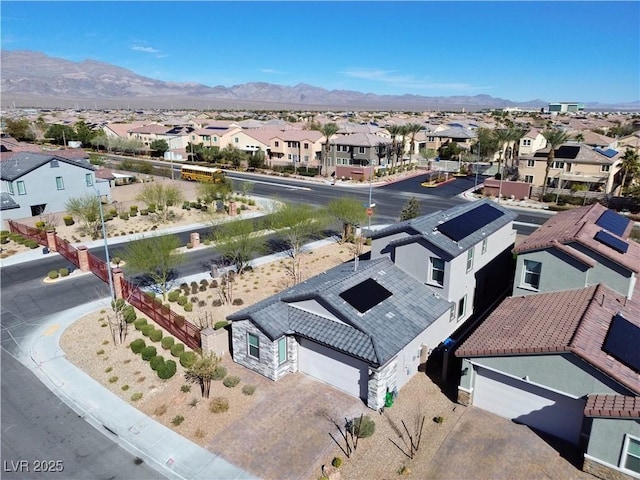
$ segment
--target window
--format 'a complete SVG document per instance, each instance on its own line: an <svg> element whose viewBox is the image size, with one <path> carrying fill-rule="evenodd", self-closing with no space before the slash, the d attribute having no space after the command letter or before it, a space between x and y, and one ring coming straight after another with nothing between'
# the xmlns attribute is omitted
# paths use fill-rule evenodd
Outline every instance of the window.
<svg viewBox="0 0 640 480"><path fill-rule="evenodd" d="M640 473L640 439L636 438L626 435L625 444L623 454L621 460L621 467L625 469L636 473Z"/></svg>
<svg viewBox="0 0 640 480"><path fill-rule="evenodd" d="M308 143L304 143L303 146L304 149L307 150L309 149L309 145Z"/></svg>
<svg viewBox="0 0 640 480"><path fill-rule="evenodd" d="M552 168L557 169L562 169L564 166L564 162L560 161L554 161L552 165Z"/></svg>
<svg viewBox="0 0 640 480"><path fill-rule="evenodd" d="M7 182L8 193L12 195L14 195L14 191L13 184L12 182Z"/></svg>
<svg viewBox="0 0 640 480"><path fill-rule="evenodd" d="M365 147L359 147L359 153L361 154L365 154Z"/></svg>
<svg viewBox="0 0 640 480"><path fill-rule="evenodd" d="M451 306L450 311L450 322L453 322L456 318L456 307L455 303Z"/></svg>
<svg viewBox="0 0 640 480"><path fill-rule="evenodd" d="M275 147L279 147L279 141L275 141L274 144Z"/></svg>
<svg viewBox="0 0 640 480"><path fill-rule="evenodd" d="M278 340L278 364L280 365L287 361L287 341L286 337L283 337Z"/></svg>
<svg viewBox="0 0 640 480"><path fill-rule="evenodd" d="M541 267L541 263L536 261L528 260L524 260L523 272L522 283L523 286L537 290L538 290L540 282Z"/></svg>
<svg viewBox="0 0 640 480"><path fill-rule="evenodd" d="M429 136L427 139L428 142L435 142L435 137L433 136Z"/></svg>
<svg viewBox="0 0 640 480"><path fill-rule="evenodd" d="M52 159L50 163L50 167L53 168L59 167L59 163L57 159Z"/></svg>
<svg viewBox="0 0 640 480"><path fill-rule="evenodd" d="M234 137L234 141L235 143L239 143L239 139L238 137Z"/></svg>
<svg viewBox="0 0 640 480"><path fill-rule="evenodd" d="M248 356L259 360L259 337L256 335L248 332L247 337L247 348Z"/></svg>
<svg viewBox="0 0 640 480"><path fill-rule="evenodd" d="M218 141L218 137L216 136L214 136L213 139L214 142L217 142Z"/></svg>
<svg viewBox="0 0 640 480"><path fill-rule="evenodd" d="M535 165L535 160L529 159L531 160L527 160L527 167L534 167Z"/></svg>
<svg viewBox="0 0 640 480"><path fill-rule="evenodd" d="M89 173L85 175L85 179L87 187L88 186L92 186L93 184L93 179L92 174Z"/></svg>
<svg viewBox="0 0 640 480"><path fill-rule="evenodd" d="M59 176L57 177L56 178L56 182L57 190L64 190L64 186L63 177Z"/></svg>
<svg viewBox="0 0 640 480"><path fill-rule="evenodd" d="M524 177L524 181L527 183L533 184L534 178L534 176L532 175L525 175Z"/></svg>
<svg viewBox="0 0 640 480"><path fill-rule="evenodd" d="M305 163L308 163L309 161L309 156L307 155L305 155L304 158Z"/></svg>
<svg viewBox="0 0 640 480"><path fill-rule="evenodd" d="M474 249L472 246L472 248L468 250L467 257L466 271L469 272L473 267Z"/></svg>
<svg viewBox="0 0 640 480"><path fill-rule="evenodd" d="M527 138L523 139L522 144L524 146L530 146L531 144L531 139L525 139Z"/></svg>
<svg viewBox="0 0 640 480"><path fill-rule="evenodd" d="M465 316L466 310L466 305L467 295L465 295L459 300L458 305L458 319L460 319Z"/></svg>
<svg viewBox="0 0 640 480"><path fill-rule="evenodd" d="M431 269L431 275L430 280L438 285L443 286L444 282L444 277L445 269L444 260L436 257L430 257Z"/></svg>
<svg viewBox="0 0 640 480"><path fill-rule="evenodd" d="M600 171L603 172L609 172L610 170L610 165L601 165Z"/></svg>
<svg viewBox="0 0 640 480"><path fill-rule="evenodd" d="M486 237L485 239L483 239L482 245L481 254L485 254L487 250L487 246L488 240Z"/></svg>
<svg viewBox="0 0 640 480"><path fill-rule="evenodd" d="M18 194L21 195L26 195L26 189L24 181L17 181L17 186Z"/></svg>

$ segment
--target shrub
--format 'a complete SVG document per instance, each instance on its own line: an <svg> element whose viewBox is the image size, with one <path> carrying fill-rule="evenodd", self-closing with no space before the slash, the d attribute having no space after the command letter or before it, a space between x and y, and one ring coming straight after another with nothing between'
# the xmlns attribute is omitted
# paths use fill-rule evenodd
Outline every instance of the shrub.
<svg viewBox="0 0 640 480"><path fill-rule="evenodd" d="M183 385L181 386L181 390L183 393L187 393L191 391L191 385L186 384L188 385Z"/></svg>
<svg viewBox="0 0 640 480"><path fill-rule="evenodd" d="M193 304L191 302L187 302L184 306L184 307L185 312L191 312L193 309Z"/></svg>
<svg viewBox="0 0 640 480"><path fill-rule="evenodd" d="M188 249L192 249L193 248L193 244L190 242L186 244L186 248Z"/></svg>
<svg viewBox="0 0 640 480"><path fill-rule="evenodd" d="M162 338L161 343L162 348L166 350L170 350L172 346L173 346L175 341L173 337L170 336Z"/></svg>
<svg viewBox="0 0 640 480"><path fill-rule="evenodd" d="M253 385L244 385L242 389L242 393L245 395L249 396L253 395L256 389L257 388Z"/></svg>
<svg viewBox="0 0 640 480"><path fill-rule="evenodd" d="M64 216L63 219L65 226L71 226L75 224L74 220L72 216Z"/></svg>
<svg viewBox="0 0 640 480"><path fill-rule="evenodd" d="M177 298L177 302L180 306L184 306L188 301L188 298L185 296L179 296L178 300Z"/></svg>
<svg viewBox="0 0 640 480"><path fill-rule="evenodd" d="M214 380L222 380L227 374L227 368L221 365L217 365L215 369L212 378Z"/></svg>
<svg viewBox="0 0 640 480"><path fill-rule="evenodd" d="M143 335L148 337L154 329L154 326L150 324L146 324L148 325L143 325L140 329L140 331Z"/></svg>
<svg viewBox="0 0 640 480"><path fill-rule="evenodd" d="M35 249L35 248L39 247L39 244L36 242L32 240L29 240L25 242L25 246L26 246L31 249Z"/></svg>
<svg viewBox="0 0 640 480"><path fill-rule="evenodd" d="M62 277L67 277L69 274L69 270L66 268L63 268L59 269L59 275Z"/></svg>
<svg viewBox="0 0 640 480"><path fill-rule="evenodd" d="M150 359L149 363L152 370L156 371L163 365L165 360L164 359L161 355L156 355L156 356Z"/></svg>
<svg viewBox="0 0 640 480"><path fill-rule="evenodd" d="M168 293L167 299L170 301L168 302L175 302L179 299L180 295L181 292L179 290L175 290Z"/></svg>
<svg viewBox="0 0 640 480"><path fill-rule="evenodd" d="M119 214L119 218L122 220L128 220L129 218L129 213L125 212L123 212Z"/></svg>
<svg viewBox="0 0 640 480"><path fill-rule="evenodd" d="M229 322L225 320L221 321L219 321L214 324L214 330L218 330L225 327L229 324Z"/></svg>
<svg viewBox="0 0 640 480"><path fill-rule="evenodd" d="M166 360L163 364L157 371L157 374L160 379L168 379L174 376L176 372L177 367L175 361L171 360Z"/></svg>
<svg viewBox="0 0 640 480"><path fill-rule="evenodd" d="M140 331L143 326L147 325L147 320L144 318L138 318L140 319L136 319L133 323L135 328Z"/></svg>
<svg viewBox="0 0 640 480"><path fill-rule="evenodd" d="M229 403L227 399L223 397L215 397L210 401L209 407L210 413L219 413L226 412L229 408Z"/></svg>
<svg viewBox="0 0 640 480"><path fill-rule="evenodd" d="M433 418L433 421L438 424L440 424L444 422L444 417L440 416L437 416Z"/></svg>
<svg viewBox="0 0 640 480"><path fill-rule="evenodd" d="M143 395L142 393L138 392L137 392L132 395L131 400L134 401L134 402L139 400L142 399Z"/></svg>
<svg viewBox="0 0 640 480"><path fill-rule="evenodd" d="M241 379L237 376L229 376L225 378L224 377L223 384L224 386L230 388L237 386Z"/></svg>
<svg viewBox="0 0 640 480"><path fill-rule="evenodd" d="M58 278L59 274L58 271L54 270L53 270L48 273L48 278L53 279L54 279Z"/></svg>
<svg viewBox="0 0 640 480"><path fill-rule="evenodd" d="M113 376L108 379L109 383L114 383L118 381L118 377L117 376Z"/></svg>
<svg viewBox="0 0 640 480"><path fill-rule="evenodd" d="M196 407L199 402L198 398L193 398L189 403L190 406L192 407Z"/></svg>
<svg viewBox="0 0 640 480"><path fill-rule="evenodd" d="M375 431L375 422L367 415L362 417L357 417L353 419L353 433L359 438L366 438L372 436Z"/></svg>
<svg viewBox="0 0 640 480"><path fill-rule="evenodd" d="M154 342L160 342L163 337L163 333L161 330L157 329L153 329L149 334L149 338Z"/></svg>
<svg viewBox="0 0 640 480"><path fill-rule="evenodd" d="M175 357L179 357L184 351L185 347L184 344L180 343L175 343L170 349L171 355Z"/></svg>
<svg viewBox="0 0 640 480"><path fill-rule="evenodd" d="M157 416L161 416L166 412L168 408L166 404L162 404L155 408L154 413Z"/></svg>
<svg viewBox="0 0 640 480"><path fill-rule="evenodd" d="M340 457L334 457L331 463L333 467L338 468L342 465L342 458Z"/></svg>
<svg viewBox="0 0 640 480"><path fill-rule="evenodd" d="M232 304L237 306L239 305L243 305L243 300L239 298L235 298L232 302Z"/></svg>
<svg viewBox="0 0 640 480"><path fill-rule="evenodd" d="M140 211L140 215L144 216L148 216L149 212L149 210L147 209L141 209Z"/></svg>
<svg viewBox="0 0 640 480"><path fill-rule="evenodd" d="M192 367L196 360L196 356L194 352L190 351L186 351L181 354L179 358L180 358L180 364L185 368L187 368Z"/></svg>
<svg viewBox="0 0 640 480"><path fill-rule="evenodd" d="M141 353L144 348L146 347L146 342L142 339L137 339L133 341L132 341L130 345L130 347L133 353L137 354Z"/></svg>
<svg viewBox="0 0 640 480"><path fill-rule="evenodd" d="M142 359L146 361L150 361L151 359L157 355L157 351L155 347L153 346L147 346L142 349L141 353Z"/></svg>
<svg viewBox="0 0 640 480"><path fill-rule="evenodd" d="M126 385L122 385L121 389L124 391L126 391L130 388L129 385L125 384Z"/></svg>
<svg viewBox="0 0 640 480"><path fill-rule="evenodd" d="M135 212L137 213L138 209L138 206L136 205L131 205L130 208L130 212L131 212L134 217L135 215L134 211Z"/></svg>
<svg viewBox="0 0 640 480"><path fill-rule="evenodd" d="M104 370L105 372L106 373L110 373L113 369L112 367L108 367Z"/></svg>
<svg viewBox="0 0 640 480"><path fill-rule="evenodd" d="M171 421L171 422L174 426L178 426L184 421L184 417L180 415L176 415Z"/></svg>

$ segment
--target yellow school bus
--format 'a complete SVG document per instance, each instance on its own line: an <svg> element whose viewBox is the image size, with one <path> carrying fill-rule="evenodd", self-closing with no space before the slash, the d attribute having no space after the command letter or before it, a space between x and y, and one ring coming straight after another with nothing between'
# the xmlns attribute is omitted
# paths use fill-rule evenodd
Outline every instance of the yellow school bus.
<svg viewBox="0 0 640 480"><path fill-rule="evenodd" d="M212 183L220 183L224 178L224 173L221 169L215 168L192 165L182 165L181 170L181 178L184 180L205 182Z"/></svg>

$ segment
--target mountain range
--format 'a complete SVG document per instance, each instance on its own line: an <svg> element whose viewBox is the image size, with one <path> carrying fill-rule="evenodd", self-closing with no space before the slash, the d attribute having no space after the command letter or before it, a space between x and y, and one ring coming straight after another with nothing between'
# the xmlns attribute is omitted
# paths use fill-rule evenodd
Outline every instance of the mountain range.
<svg viewBox="0 0 640 480"><path fill-rule="evenodd" d="M341 110L403 110L407 111L460 110L471 111L510 107L526 109L540 109L547 106L548 102L538 99L525 102L516 102L487 95L432 97L413 95L380 95L344 90L330 90L302 83L294 86L288 86L259 82L252 82L228 87L220 86L211 87L197 83L162 81L142 76L124 68L93 60L74 62L33 51L19 50L14 51L2 50L0 54L0 90L2 106L43 107L124 108L272 109ZM639 109L638 101L628 105L585 105L603 109Z"/></svg>

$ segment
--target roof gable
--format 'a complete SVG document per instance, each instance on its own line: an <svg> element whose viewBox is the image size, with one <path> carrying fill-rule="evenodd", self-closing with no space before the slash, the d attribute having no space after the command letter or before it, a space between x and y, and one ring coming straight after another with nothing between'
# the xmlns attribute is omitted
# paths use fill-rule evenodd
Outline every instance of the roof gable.
<svg viewBox="0 0 640 480"><path fill-rule="evenodd" d="M85 158L67 158L57 155L47 155L38 153L24 152L17 152L7 159L0 160L0 177L2 180L13 181L47 164L53 160L71 165L88 170L93 171L96 170Z"/></svg>

